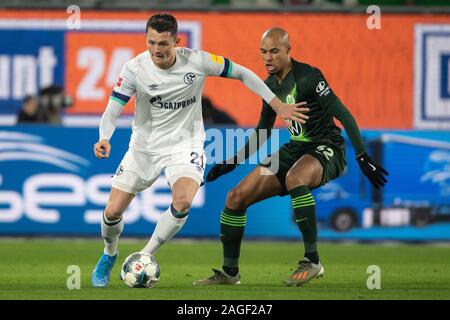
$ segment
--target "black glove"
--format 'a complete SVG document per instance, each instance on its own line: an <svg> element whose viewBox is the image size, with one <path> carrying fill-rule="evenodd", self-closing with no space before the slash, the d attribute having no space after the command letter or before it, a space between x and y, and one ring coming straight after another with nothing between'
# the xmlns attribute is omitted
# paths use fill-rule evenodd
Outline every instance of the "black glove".
<svg viewBox="0 0 450 320"><path fill-rule="evenodd" d="M211 182L215 180L219 177L230 172L235 169L238 165L237 163L230 164L224 163L222 164L215 164L211 170L209 172L206 178L206 182Z"/></svg>
<svg viewBox="0 0 450 320"><path fill-rule="evenodd" d="M385 176L390 174L381 166L375 163L372 159L367 153L364 153L356 158L357 161L363 174L367 177L373 186L378 189L384 186L387 182Z"/></svg>

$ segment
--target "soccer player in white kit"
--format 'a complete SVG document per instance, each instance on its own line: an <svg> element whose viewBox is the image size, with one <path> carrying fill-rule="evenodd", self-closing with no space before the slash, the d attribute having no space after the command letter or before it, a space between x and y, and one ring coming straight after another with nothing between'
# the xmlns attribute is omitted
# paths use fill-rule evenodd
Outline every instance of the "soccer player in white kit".
<svg viewBox="0 0 450 320"><path fill-rule="evenodd" d="M102 159L109 157L111 146L109 142L115 129L115 123L125 104L135 95L135 111L129 147L112 180L112 186L101 224L101 233L105 244L104 253L98 262L92 274L92 286L97 287L105 287L109 284L110 273L116 260L118 239L124 227L123 214L136 194L151 186L163 170L172 192L172 204L161 216L148 243L141 251L152 255L179 231L186 221L192 201L203 180L206 159L204 149L205 133L202 120L201 99L206 76L219 76L239 80L252 91L262 97L280 116L287 124L291 119L303 123L308 117L302 113L310 110L298 104L289 105L281 102L253 72L221 56L217 56L203 51L177 47L177 21L171 14L154 14L147 22L146 30L147 50L126 63L115 86L99 125L99 140L94 146L95 156Z"/></svg>

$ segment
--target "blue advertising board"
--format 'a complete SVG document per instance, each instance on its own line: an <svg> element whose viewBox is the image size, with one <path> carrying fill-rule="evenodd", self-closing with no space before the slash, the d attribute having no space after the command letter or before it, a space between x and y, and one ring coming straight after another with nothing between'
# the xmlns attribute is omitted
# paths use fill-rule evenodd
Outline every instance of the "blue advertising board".
<svg viewBox="0 0 450 320"><path fill-rule="evenodd" d="M8 127L0 128L0 234L9 235L17 234L94 235L99 234L99 222L110 191L111 178L127 149L131 130L125 129L117 129L112 140L112 150L110 159L101 160L94 157L92 147L98 137L98 130L93 128L69 128L38 126L28 127ZM214 237L218 235L220 213L223 207L227 191L251 169L243 166L234 173L214 183L208 184L200 189L194 201L190 214L190 218L181 232L180 236ZM139 194L133 201L125 216L126 226L124 235L150 235L160 214L171 205L171 194L165 178L161 176L152 187ZM285 232L285 224L292 228L288 222L278 224L261 211L258 217L265 217L258 226L248 228L248 235L265 235L268 229L270 236L282 236ZM289 211L289 201L275 197L268 205L286 213Z"/></svg>
<svg viewBox="0 0 450 320"><path fill-rule="evenodd" d="M64 68L65 64L64 39L64 31L48 30L31 30L23 29L19 30L11 29L0 29L0 36L0 74L1 83L0 88L0 114L16 114L20 108L24 97L28 95L36 95L40 89L52 85L58 85L64 88Z"/></svg>
<svg viewBox="0 0 450 320"><path fill-rule="evenodd" d="M415 24L415 62L414 66L415 82L414 124L416 128L426 129L433 128L449 129L450 123L450 111L449 107L450 87L449 75L450 71L450 26L447 24L421 24Z"/></svg>
<svg viewBox="0 0 450 320"><path fill-rule="evenodd" d="M314 191L313 195L316 199L320 238L332 240L350 239L359 240L450 240L450 176L450 132L395 132L363 131L369 151L390 173L389 182L381 192L375 192L366 178L362 175L354 158L354 152L347 140L347 169L341 177ZM41 126L0 127L0 235L99 235L102 212L110 190L111 178L128 147L130 129L117 129L111 142L112 150L110 158L101 160L94 157L92 147L98 137L97 128L72 128ZM218 238L220 214L225 202L227 192L255 167L245 164L212 183L207 183L201 187L193 203L187 223L179 233L178 237L206 237ZM258 238L299 239L299 231L294 221L289 197L275 197L251 206L247 212L246 238ZM137 196L125 214L126 227L123 236L149 236L153 230L160 214L171 204L171 194L165 178L161 176L154 185ZM280 141L285 142L289 139L288 132L280 130ZM209 162L206 172L212 167Z"/></svg>

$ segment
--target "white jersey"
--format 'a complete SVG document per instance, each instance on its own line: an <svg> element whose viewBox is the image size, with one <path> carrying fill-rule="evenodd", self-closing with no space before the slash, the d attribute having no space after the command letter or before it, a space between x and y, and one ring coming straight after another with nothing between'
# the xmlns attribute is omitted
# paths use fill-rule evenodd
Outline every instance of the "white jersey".
<svg viewBox="0 0 450 320"><path fill-rule="evenodd" d="M229 60L200 50L194 50L186 48L176 48L176 63L168 69L162 69L155 66L148 51L141 53L127 63L124 67L112 94L112 99L126 104L131 96L135 96L135 108L130 147L145 152L163 152L170 149L194 149L203 148L205 137L202 114L201 101L204 84L207 76L226 76L231 70L231 64Z"/></svg>

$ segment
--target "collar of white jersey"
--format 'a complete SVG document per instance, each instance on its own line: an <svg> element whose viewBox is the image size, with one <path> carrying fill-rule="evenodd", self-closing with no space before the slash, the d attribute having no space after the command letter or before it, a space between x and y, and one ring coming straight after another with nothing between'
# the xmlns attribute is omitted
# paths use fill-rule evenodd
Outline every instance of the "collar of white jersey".
<svg viewBox="0 0 450 320"><path fill-rule="evenodd" d="M175 62L170 68L164 69L161 68L155 65L151 57L149 50L146 51L148 59L149 60L152 67L161 72L169 72L174 69L179 65L180 59L178 56L178 49L177 51L175 47L175 51L176 57Z"/></svg>

